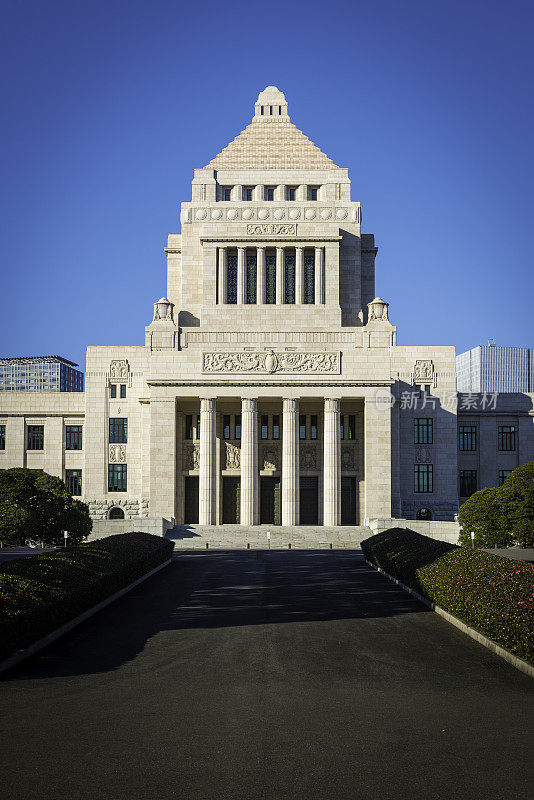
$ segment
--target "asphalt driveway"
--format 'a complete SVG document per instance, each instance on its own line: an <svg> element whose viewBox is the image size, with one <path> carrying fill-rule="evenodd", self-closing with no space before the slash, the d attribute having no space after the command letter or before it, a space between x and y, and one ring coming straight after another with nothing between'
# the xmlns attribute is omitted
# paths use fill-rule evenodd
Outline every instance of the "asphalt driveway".
<svg viewBox="0 0 534 800"><path fill-rule="evenodd" d="M13 800L126 800L303 799L392 798L490 800L531 798L534 682L467 637L365 565L359 554L348 551L211 552L182 553L170 566L78 628L40 656L5 675L0 684L1 787L3 797Z"/></svg>

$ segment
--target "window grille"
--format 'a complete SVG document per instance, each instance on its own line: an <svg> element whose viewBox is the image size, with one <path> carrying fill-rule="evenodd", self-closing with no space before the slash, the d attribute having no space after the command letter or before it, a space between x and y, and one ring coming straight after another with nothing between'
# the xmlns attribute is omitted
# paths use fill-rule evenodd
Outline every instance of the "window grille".
<svg viewBox="0 0 534 800"><path fill-rule="evenodd" d="M237 304L237 274L238 270L237 263L237 253L229 253L227 257L227 304Z"/></svg>
<svg viewBox="0 0 534 800"><path fill-rule="evenodd" d="M433 418L416 418L414 421L414 444L433 444Z"/></svg>
<svg viewBox="0 0 534 800"><path fill-rule="evenodd" d="M433 465L427 464L416 464L414 467L414 493L429 493L433 492Z"/></svg>
<svg viewBox="0 0 534 800"><path fill-rule="evenodd" d="M118 492L127 491L127 464L108 464L108 492Z"/></svg>
<svg viewBox="0 0 534 800"><path fill-rule="evenodd" d="M499 426L498 431L498 451L514 451L516 448L516 426Z"/></svg>
<svg viewBox="0 0 534 800"><path fill-rule="evenodd" d="M82 450L82 426L66 425L66 450Z"/></svg>
<svg viewBox="0 0 534 800"><path fill-rule="evenodd" d="M82 494L82 470L77 470L67 469L66 472L65 482L68 490L70 494L74 496L78 496Z"/></svg>
<svg viewBox="0 0 534 800"><path fill-rule="evenodd" d="M265 268L266 274L266 304L276 304L276 255L267 255Z"/></svg>
<svg viewBox="0 0 534 800"><path fill-rule="evenodd" d="M29 425L27 429L27 450L44 450L44 425Z"/></svg>
<svg viewBox="0 0 534 800"><path fill-rule="evenodd" d="M109 418L109 443L127 443L127 432L128 422L127 418Z"/></svg>
<svg viewBox="0 0 534 800"><path fill-rule="evenodd" d="M314 251L305 251L304 260L304 304L313 304L315 301L315 255Z"/></svg>
<svg viewBox="0 0 534 800"><path fill-rule="evenodd" d="M256 304L257 280L257 260L256 253L248 253L246 261L246 304Z"/></svg>
<svg viewBox="0 0 534 800"><path fill-rule="evenodd" d="M477 430L476 426L459 426L459 451L475 451L477 448Z"/></svg>
<svg viewBox="0 0 534 800"><path fill-rule="evenodd" d="M284 302L287 304L295 304L295 254L291 252L285 252L285 295Z"/></svg>

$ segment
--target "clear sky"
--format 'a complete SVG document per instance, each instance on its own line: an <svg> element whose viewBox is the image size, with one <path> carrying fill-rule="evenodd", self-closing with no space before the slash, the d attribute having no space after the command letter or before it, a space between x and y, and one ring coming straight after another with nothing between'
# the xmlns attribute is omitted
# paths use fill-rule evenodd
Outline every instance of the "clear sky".
<svg viewBox="0 0 534 800"><path fill-rule="evenodd" d="M390 318L398 327L398 344L455 345L459 352L495 337L497 344L533 347L533 155L534 3L530 0L507 1L363 0L250 3L182 2L171 0L2 0L0 51L2 82L0 250L1 355L61 354L85 366L86 345L144 344L144 326L152 320L152 303L166 292L164 246L169 232L179 232L179 203L190 198L193 169L205 164L250 122L257 93L271 83L285 92L292 121L340 166L349 167L353 198L363 204L363 231L374 233L378 247L376 292L390 302Z"/></svg>

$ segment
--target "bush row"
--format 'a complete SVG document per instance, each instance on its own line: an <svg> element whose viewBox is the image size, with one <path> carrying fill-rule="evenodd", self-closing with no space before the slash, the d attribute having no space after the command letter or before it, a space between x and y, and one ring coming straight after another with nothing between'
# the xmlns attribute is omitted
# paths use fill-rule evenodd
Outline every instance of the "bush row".
<svg viewBox="0 0 534 800"><path fill-rule="evenodd" d="M171 557L174 543L163 538L143 533L126 533L41 555L26 558L0 565L0 661L31 644L142 576Z"/></svg>
<svg viewBox="0 0 534 800"><path fill-rule="evenodd" d="M390 529L363 541L361 547L367 559L467 624L526 661L534 663L534 565L508 559L481 551L457 546L429 538L409 530Z"/></svg>

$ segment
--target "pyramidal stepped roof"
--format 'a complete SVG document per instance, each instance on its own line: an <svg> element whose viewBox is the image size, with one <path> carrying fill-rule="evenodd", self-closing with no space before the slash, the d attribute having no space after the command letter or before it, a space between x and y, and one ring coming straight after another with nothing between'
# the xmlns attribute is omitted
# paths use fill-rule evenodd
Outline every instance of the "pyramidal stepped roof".
<svg viewBox="0 0 534 800"><path fill-rule="evenodd" d="M284 94L272 85L259 94L255 107L255 114L252 121L234 140L209 162L206 168L219 169L336 169L337 165L329 158L292 123L288 115L288 107Z"/></svg>

